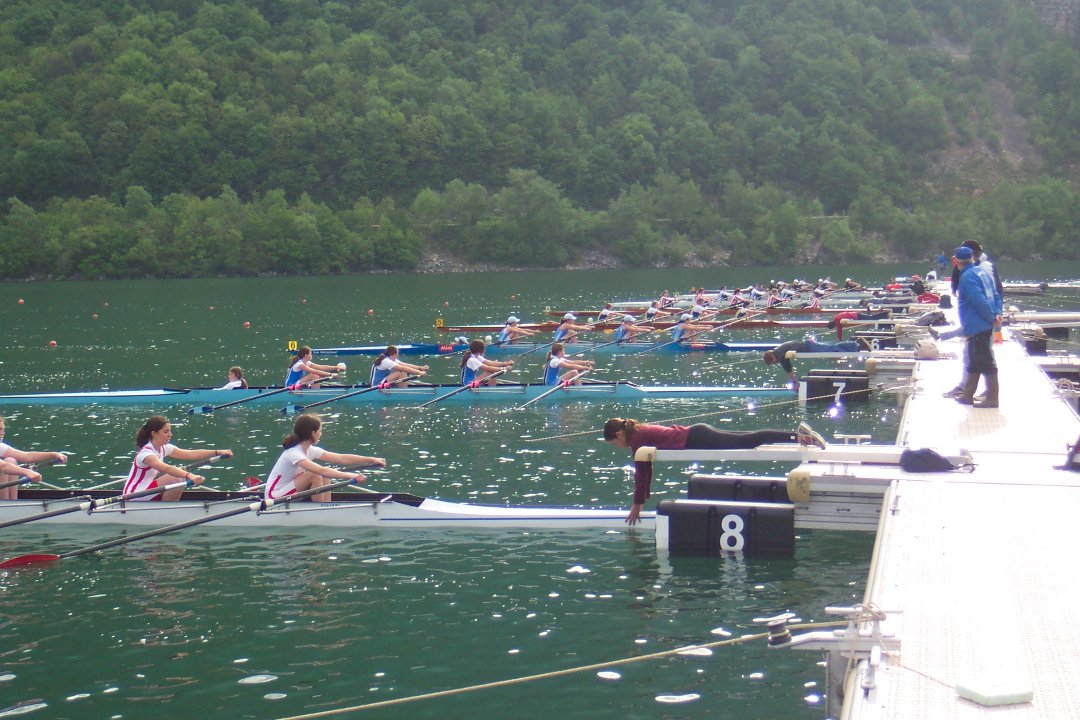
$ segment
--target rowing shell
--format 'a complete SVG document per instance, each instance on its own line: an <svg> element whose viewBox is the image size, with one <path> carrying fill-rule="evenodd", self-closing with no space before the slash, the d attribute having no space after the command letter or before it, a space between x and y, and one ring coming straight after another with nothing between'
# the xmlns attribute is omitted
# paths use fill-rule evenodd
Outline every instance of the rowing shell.
<svg viewBox="0 0 1080 720"><path fill-rule="evenodd" d="M0 395L0 405L26 404L47 405L119 404L126 405L217 405L242 399L248 404L308 404L345 395L370 386L357 385L310 389L281 393L281 387L267 387L227 390L205 388L185 389L153 389L15 394ZM577 400L621 400L631 401L654 398L741 397L768 395L791 395L791 390L781 387L667 386L646 386L624 381L570 385L549 395L544 401ZM343 404L420 404L461 389L460 385L438 384L434 385L417 385L369 392L342 399ZM553 388L545 385L508 383L495 386L479 386L446 398L446 402L466 403L491 401L515 404L534 399Z"/></svg>
<svg viewBox="0 0 1080 720"><path fill-rule="evenodd" d="M580 341L571 343L563 343L567 354L585 353L596 350L607 353L632 353L650 351L659 349L668 352L763 352L774 347L777 343L693 341L682 343L660 342L635 342L631 341L620 343L612 341L602 342ZM551 343L518 342L499 345L488 345L484 354L505 354L510 355L528 353L550 347ZM370 346L314 348L312 354L341 356L352 355L371 355ZM457 351L463 351L467 346L454 346ZM447 354L442 352L432 354ZM385 346L378 351L385 350Z"/></svg>
<svg viewBox="0 0 1080 720"><path fill-rule="evenodd" d="M406 493L333 493L330 503L305 502L216 520L205 527L276 528L348 528L352 527L411 528L434 527L533 529L606 529L625 528L626 509L472 505L421 497ZM90 512L76 512L33 522L45 524L164 526L200 518L251 502L256 498L251 493L187 491L180 501L132 502ZM70 504L88 496L105 498L117 494L111 491L82 491L76 490L22 490L18 500L0 502L0 522L26 517ZM653 530L654 513L642 512L642 528Z"/></svg>

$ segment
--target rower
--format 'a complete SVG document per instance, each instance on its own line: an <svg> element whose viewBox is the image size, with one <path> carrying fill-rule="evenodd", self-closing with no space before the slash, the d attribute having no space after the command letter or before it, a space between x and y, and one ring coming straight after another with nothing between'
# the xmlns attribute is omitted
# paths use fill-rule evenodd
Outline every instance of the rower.
<svg viewBox="0 0 1080 720"><path fill-rule="evenodd" d="M628 314L623 316L620 326L615 330L614 337L614 341L619 343L632 341L638 335L644 333L651 332L653 328L646 326L639 326L634 324L636 321L633 315Z"/></svg>
<svg viewBox="0 0 1080 720"><path fill-rule="evenodd" d="M6 482L14 480L17 475L24 478L29 482L38 482L42 478L37 470L27 467L21 467L19 463L28 464L41 463L47 461L53 461L66 464L67 456L58 452L34 451L21 451L3 442L5 430L5 423L4 418L0 416L0 482ZM0 500L16 500L18 493L18 485L13 485L7 488L0 488Z"/></svg>
<svg viewBox="0 0 1080 720"><path fill-rule="evenodd" d="M413 376L424 376L429 368L428 365L419 366L398 360L399 351L396 346L391 345L373 360L369 384L373 387L384 384L390 385L407 384L409 379Z"/></svg>
<svg viewBox="0 0 1080 720"><path fill-rule="evenodd" d="M384 458L330 452L318 446L322 433L322 421L315 414L301 414L295 421L292 433L284 438L282 445L284 449L267 478L264 490L264 499L275 500L300 492L329 485L329 480L336 478L344 479L351 478L357 483L362 483L367 479L362 473L345 471L320 465L314 461L319 459L340 465L370 465L385 467ZM332 498L329 492L312 495L312 502L330 502Z"/></svg>
<svg viewBox="0 0 1080 720"><path fill-rule="evenodd" d="M570 343L576 342L578 332L594 330L592 326L574 324L578 317L568 312L563 316L562 321L554 333L553 338L555 342Z"/></svg>
<svg viewBox="0 0 1080 720"><path fill-rule="evenodd" d="M336 366L317 364L310 361L312 354L312 348L303 345L298 351L295 361L290 361L289 369L284 383L286 387L316 383L330 377L336 372L341 372L345 370L345 363L340 363Z"/></svg>
<svg viewBox="0 0 1080 720"><path fill-rule="evenodd" d="M520 319L512 315L508 317L504 326L500 332L498 342L500 344L510 344L515 342L524 337L530 337L536 335L536 331L519 327Z"/></svg>
<svg viewBox="0 0 1080 720"><path fill-rule="evenodd" d="M645 316L646 321L652 321L666 317L673 314L667 311L662 310L658 301L653 301L650 306L646 311Z"/></svg>
<svg viewBox="0 0 1080 720"><path fill-rule="evenodd" d="M205 481L202 476L163 462L168 457L190 461L204 461L216 457L232 457L231 449L183 449L171 443L172 429L170 422L164 416L151 416L137 432L136 443L137 451L122 492L126 495L160 486L157 480L157 475L167 475L185 480L195 485L200 485ZM183 489L175 488L158 494L132 499L131 502L158 500L171 501L180 499Z"/></svg>
<svg viewBox="0 0 1080 720"><path fill-rule="evenodd" d="M515 361L494 361L488 360L483 356L486 349L485 343L478 339L471 342L468 350L463 355L461 363L461 381L462 385L480 384L485 382L489 385L495 385L498 377L491 377L495 372L513 367Z"/></svg>
<svg viewBox="0 0 1080 720"><path fill-rule="evenodd" d="M680 317L676 324L671 328L672 337L672 341L676 343L680 343L687 339L688 335L698 332L703 332L712 329L708 326L702 325L691 324L692 316L688 313L683 313Z"/></svg>
<svg viewBox="0 0 1080 720"><path fill-rule="evenodd" d="M565 382L573 375L573 384L580 385L582 371L592 370L595 364L592 360L570 360L565 357L565 346L559 342L555 342L551 347L545 360L544 385L549 386L555 386Z"/></svg>

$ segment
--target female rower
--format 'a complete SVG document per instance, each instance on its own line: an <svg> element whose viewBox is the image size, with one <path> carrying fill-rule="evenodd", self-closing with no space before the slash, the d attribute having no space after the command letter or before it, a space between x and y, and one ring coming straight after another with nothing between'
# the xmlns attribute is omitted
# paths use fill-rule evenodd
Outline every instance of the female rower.
<svg viewBox="0 0 1080 720"><path fill-rule="evenodd" d="M497 377L492 377L493 373L514 366L513 360L503 361L489 361L484 356L486 345L481 339L471 341L468 351L464 353L461 363L461 381L462 385L478 384L486 382L490 385L496 385Z"/></svg>
<svg viewBox="0 0 1080 720"><path fill-rule="evenodd" d="M792 443L796 442L802 445L813 445L823 449L827 446L824 439L807 424L801 422L795 432L772 430L764 430L740 432L719 430L707 424L697 424L690 426L667 426L641 423L631 419L611 418L605 424L603 430L604 440L618 447L630 448L632 456L643 446L674 450L693 449L751 449L763 444ZM645 501L651 495L652 463L635 461L635 481L632 507L626 519L627 524L636 524Z"/></svg>
<svg viewBox="0 0 1080 720"><path fill-rule="evenodd" d="M555 342L570 343L577 341L577 333L587 331L594 330L593 326L575 324L577 317L571 313L567 313L563 316L562 321L554 333L553 338Z"/></svg>
<svg viewBox="0 0 1080 720"><path fill-rule="evenodd" d="M67 459L64 454L57 452L33 451L21 451L3 442L5 430L5 423L4 418L0 416L0 484L15 480L19 476L23 477L32 482L38 482L41 478L41 474L34 469L20 466L19 463L27 464L40 463L44 461L54 461L60 463L66 463ZM0 488L0 500L13 500L17 498L19 485L14 485L7 488Z"/></svg>
<svg viewBox="0 0 1080 720"><path fill-rule="evenodd" d="M340 465L373 465L384 468L385 462L384 458L329 452L318 446L322 433L322 421L317 415L303 414L296 418L292 433L284 438L282 445L284 449L271 471L265 484L264 497L271 500L277 500L297 492L329 485L331 479L354 478L357 483L365 482L366 478L362 473L339 470L317 464L316 459ZM330 492L313 495L312 502L331 502Z"/></svg>
<svg viewBox="0 0 1080 720"><path fill-rule="evenodd" d="M577 385L581 385L581 371L592 370L595 364L593 361L585 360L580 361L570 360L565 357L565 348L562 343L556 342L551 347L545 360L544 385L549 386L554 386L573 378L572 382ZM560 371L566 371L560 376Z"/></svg>
<svg viewBox="0 0 1080 720"><path fill-rule="evenodd" d="M202 476L163 462L168 457L188 461L205 461L217 456L232 457L231 449L210 449L188 450L171 444L172 428L168 420L162 416L151 416L137 432L136 443L138 449L123 489L124 495L168 484L157 480L158 475L168 475L176 478L192 481L196 486L205 482ZM183 488L175 488L156 495L146 496L135 500L176 500L180 498Z"/></svg>
<svg viewBox="0 0 1080 720"><path fill-rule="evenodd" d="M613 341L616 342L630 342L634 340L637 335L645 333L652 332L654 328L646 326L640 326L635 324L636 321L633 315L628 314L623 316L621 324L615 331Z"/></svg>
<svg viewBox="0 0 1080 720"><path fill-rule="evenodd" d="M676 324L671 328L672 338L672 342L682 342L688 339L692 335L698 333L707 331L712 329L710 326L693 324L691 322L692 316L688 313L684 313L680 317Z"/></svg>
<svg viewBox="0 0 1080 720"><path fill-rule="evenodd" d="M303 385L321 381L331 376L337 372L343 372L346 368L344 362L334 366L311 363L312 351L311 347L303 346L298 350L296 359L290 362L288 373L285 380L285 386Z"/></svg>
<svg viewBox="0 0 1080 720"><path fill-rule="evenodd" d="M398 360L399 351L396 346L390 345L385 351L376 357L372 365L370 384L373 387L382 383L395 384L408 379L413 375L424 376L429 368L428 365L418 366Z"/></svg>
<svg viewBox="0 0 1080 720"><path fill-rule="evenodd" d="M228 382L219 389L223 390L236 389L248 389L248 385L244 377L242 368L238 366L232 366L228 372Z"/></svg>
<svg viewBox="0 0 1080 720"><path fill-rule="evenodd" d="M523 328L519 326L520 319L515 316L509 316L504 326L499 334L498 344L506 344L513 343L524 337L530 337L536 335L537 331Z"/></svg>

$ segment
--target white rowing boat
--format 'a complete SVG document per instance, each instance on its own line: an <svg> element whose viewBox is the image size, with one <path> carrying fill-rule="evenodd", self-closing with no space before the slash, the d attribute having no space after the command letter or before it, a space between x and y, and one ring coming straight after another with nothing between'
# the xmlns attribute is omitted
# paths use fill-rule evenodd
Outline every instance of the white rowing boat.
<svg viewBox="0 0 1080 720"><path fill-rule="evenodd" d="M626 509L475 505L420 497L406 493L337 492L329 503L302 502L215 520L207 526L257 529L261 531L271 528L411 528L434 527L529 529L625 529ZM33 521L34 524L123 525L146 527L166 526L201 518L252 502L257 496L247 492L186 491L180 501L129 502L88 512L82 511ZM34 490L23 489L18 500L0 502L0 522L15 520L66 507L87 497L108 498L117 495L114 491ZM652 531L654 513L642 513L643 528ZM0 538L19 536L14 528L0 531Z"/></svg>

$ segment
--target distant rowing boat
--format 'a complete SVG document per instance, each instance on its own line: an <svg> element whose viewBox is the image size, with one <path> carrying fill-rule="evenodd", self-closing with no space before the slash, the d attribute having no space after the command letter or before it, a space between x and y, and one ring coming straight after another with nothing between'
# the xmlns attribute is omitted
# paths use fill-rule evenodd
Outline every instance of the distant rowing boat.
<svg viewBox="0 0 1080 720"><path fill-rule="evenodd" d="M280 528L409 528L568 529L578 528L601 529L625 528L626 510L583 508L473 505L425 498L406 493L350 493L333 493L331 503L304 502L217 520L204 526L257 529ZM249 492L217 492L197 490L185 492L182 500L173 502L131 502L88 512L74 512L33 522L50 524L164 526L200 518L251 502L256 496ZM0 502L0 522L24 518L70 504L88 496L95 498L115 497L118 493L113 491L47 490L23 489L18 500ZM653 530L654 513L642 513L643 529Z"/></svg>
<svg viewBox="0 0 1080 720"><path fill-rule="evenodd" d="M631 353L658 350L669 352L763 352L773 347L776 343L745 342L693 341L685 343L673 343L669 341L647 342L637 342L631 341L619 343L609 341L563 343L568 354L582 353L596 351L611 353ZM486 354L520 354L536 351L542 360L541 350L546 349L551 343L518 342L503 344L489 344L486 349ZM372 346L343 346L313 349L313 354L341 356L354 355L373 355ZM464 352L466 345L454 345L452 352ZM428 354L447 354L447 352L433 352ZM444 346L429 346L435 348ZM386 348L382 347L379 352Z"/></svg>
<svg viewBox="0 0 1080 720"><path fill-rule="evenodd" d="M146 389L10 394L0 395L0 405L83 405L100 404L123 405L217 405L242 400L247 404L307 404L340 398L342 403L359 404L420 404L461 389L461 385L443 384L424 384L354 394L368 385L339 386L283 392L281 387L269 387L227 390L205 388L185 389ZM557 402L565 400L608 400L631 401L653 398L719 397L730 396L791 395L791 390L779 387L669 386L646 386L624 381L614 382L598 382L561 388L546 397L545 401ZM507 383L494 386L482 386L458 392L444 401L450 403L499 402L515 404L535 399L554 388L540 384Z"/></svg>

